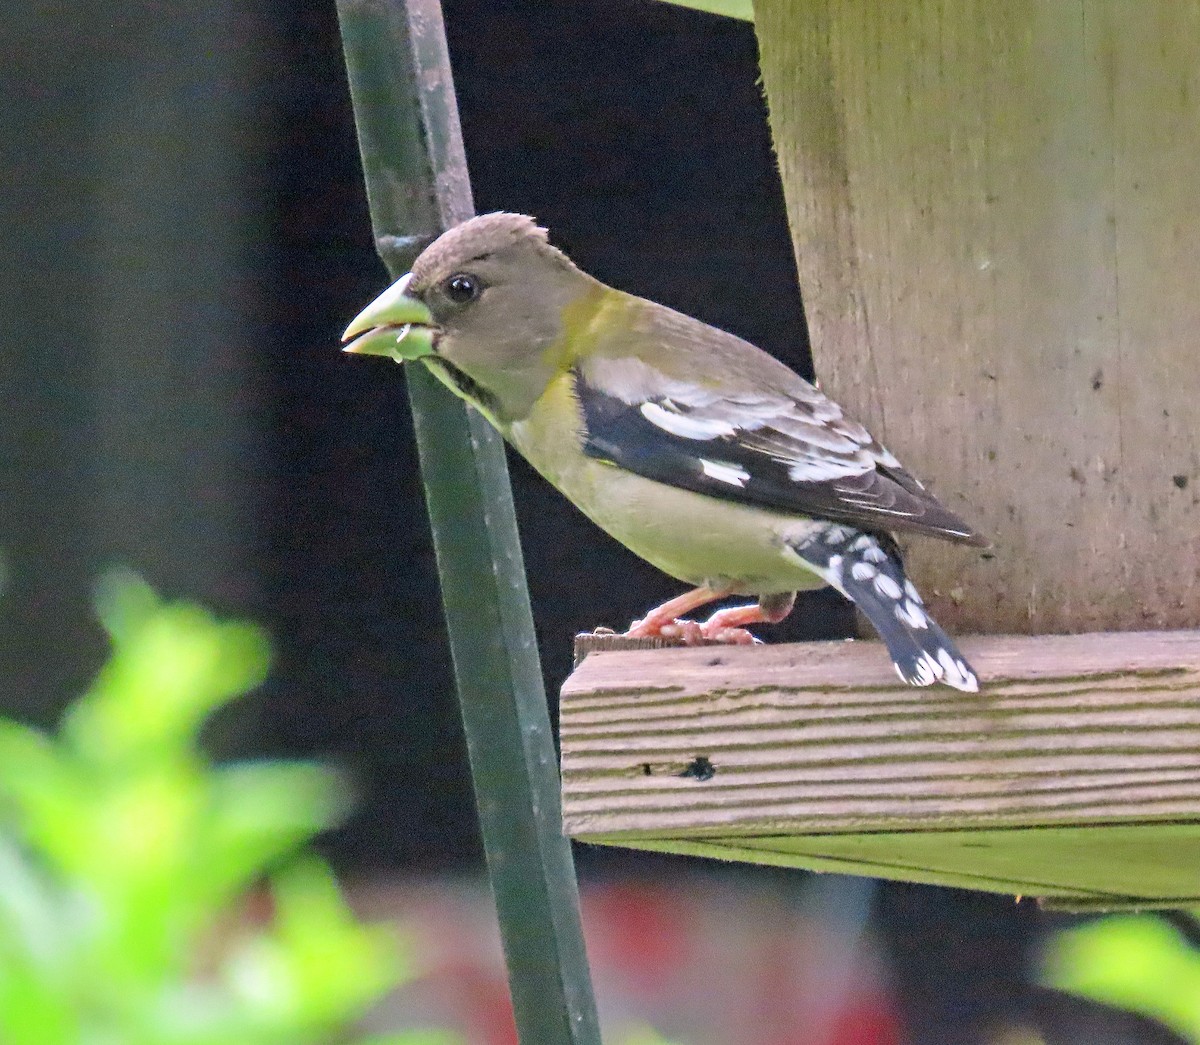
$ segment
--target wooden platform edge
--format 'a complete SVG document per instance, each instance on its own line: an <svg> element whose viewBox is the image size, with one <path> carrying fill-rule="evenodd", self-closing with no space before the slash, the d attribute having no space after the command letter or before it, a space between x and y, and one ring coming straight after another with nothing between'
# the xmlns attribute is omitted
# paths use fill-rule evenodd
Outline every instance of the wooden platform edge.
<svg viewBox="0 0 1200 1045"><path fill-rule="evenodd" d="M975 866L923 867L910 856L903 867L815 850L766 853L765 838L787 838L793 847L837 835L857 839L904 831L919 845L919 836L1023 828L1068 831L1126 825L1165 838L1174 824L1194 828L1200 846L1200 631L970 638L962 643L984 682L980 694L964 694L941 686L918 690L898 683L880 644L862 642L594 653L564 684L560 712L565 829L580 841L888 877L1045 897L1049 906L1088 910L1200 904L1200 865L1120 867L1095 833L1095 860L1115 862L1098 876L1079 862L1088 884L1073 889L1059 877L1043 877L1036 852L1019 871L1008 852L1004 870L982 849ZM1137 877L1149 869L1155 879L1154 896L1146 896Z"/></svg>
<svg viewBox="0 0 1200 1045"><path fill-rule="evenodd" d="M827 856L785 854L738 845L736 839L633 839L623 836L576 836L578 843L633 849L670 855L792 869L818 873L845 874L906 883L972 890L1011 896L1015 902L1031 900L1044 910L1061 913L1092 914L1200 908L1200 890L1194 895L1148 897L1095 890L1074 890L1030 881L989 877L985 875L905 867Z"/></svg>

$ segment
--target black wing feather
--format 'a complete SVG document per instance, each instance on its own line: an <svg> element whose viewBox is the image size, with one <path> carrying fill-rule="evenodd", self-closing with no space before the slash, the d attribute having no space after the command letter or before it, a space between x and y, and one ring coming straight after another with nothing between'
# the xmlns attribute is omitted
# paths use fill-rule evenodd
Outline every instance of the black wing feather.
<svg viewBox="0 0 1200 1045"><path fill-rule="evenodd" d="M794 414L779 418L778 427L758 416L751 427L739 428L730 421L713 421L713 416L737 417L739 402L714 403L713 394L697 390L707 408L690 412L678 394L639 396L633 403L597 387L576 371L574 388L582 410L585 453L656 481L723 499L754 504L799 515L848 523L868 529L912 531L964 543L987 544L963 520L940 504L857 426L841 429L861 432L865 442L854 444L854 454L835 449L849 440L829 427L823 433L809 403L794 402ZM704 438L677 434L650 420L642 409L648 403L662 411L671 410L684 426L695 417L700 431L707 425L715 434ZM824 461L834 477L818 481L796 480L794 470L820 472ZM817 434L814 442L794 433L807 428ZM728 407L724 415L715 415L713 405ZM876 462L872 450L891 459Z"/></svg>

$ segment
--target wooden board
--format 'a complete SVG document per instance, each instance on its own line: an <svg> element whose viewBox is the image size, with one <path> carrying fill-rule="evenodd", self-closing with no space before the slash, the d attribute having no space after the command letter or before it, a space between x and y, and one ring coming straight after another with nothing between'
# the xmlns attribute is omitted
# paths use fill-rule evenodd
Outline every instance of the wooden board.
<svg viewBox="0 0 1200 1045"><path fill-rule="evenodd" d="M564 685L560 713L565 828L580 840L1053 897L1089 905L1196 903L1200 898L1200 631L966 638L961 646L980 674L984 689L974 696L938 686L920 690L900 684L881 645L873 642L814 643L748 648L714 647L591 653Z"/></svg>
<svg viewBox="0 0 1200 1045"><path fill-rule="evenodd" d="M754 0L763 76L818 374L826 387L944 499L996 542L988 556L932 541L912 543L911 574L943 626L953 631L1038 633L1195 627L1200 621L1200 544L1195 533L1200 494L1200 380L1195 362L1200 316L1200 206L1200 0L1086 0L1082 3L987 3L953 0Z"/></svg>

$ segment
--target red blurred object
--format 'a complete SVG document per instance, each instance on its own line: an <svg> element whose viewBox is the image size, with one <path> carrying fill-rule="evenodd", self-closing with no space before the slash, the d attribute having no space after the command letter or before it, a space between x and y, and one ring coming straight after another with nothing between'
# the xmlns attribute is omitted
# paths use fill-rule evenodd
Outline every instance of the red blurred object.
<svg viewBox="0 0 1200 1045"><path fill-rule="evenodd" d="M685 898L656 884L627 882L587 890L584 906L590 962L594 965L610 969L627 980L627 986L641 995L657 992L666 986L674 975L681 956L689 953L688 907Z"/></svg>
<svg viewBox="0 0 1200 1045"><path fill-rule="evenodd" d="M882 973L882 963L869 935L847 937L843 924L791 895L686 879L671 883L625 882L583 888L583 911L589 954L605 1041L619 1044L636 1029L649 1026L677 1045L900 1045L899 1019ZM394 916L417 943L417 961L428 973L385 1005L369 1022L377 1030L438 1026L458 1031L470 1045L517 1045L491 897L482 882L440 881L386 885L357 892L358 907L374 918Z"/></svg>

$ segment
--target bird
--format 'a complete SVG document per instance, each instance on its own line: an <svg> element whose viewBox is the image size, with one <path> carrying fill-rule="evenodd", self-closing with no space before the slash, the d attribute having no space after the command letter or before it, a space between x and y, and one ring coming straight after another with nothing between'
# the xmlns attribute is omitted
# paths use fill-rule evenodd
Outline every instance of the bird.
<svg viewBox="0 0 1200 1045"><path fill-rule="evenodd" d="M894 533L923 535L983 548L989 542L939 501L879 442L814 385L752 343L662 305L606 285L577 267L531 216L498 211L474 217L442 233L422 251L406 273L355 317L344 332L345 352L419 363L485 417L517 452L600 528L690 590L651 610L624 633L631 637L664 636L691 644L756 642L747 625L782 620L792 611L797 592L830 585L858 607L883 640L902 681L919 687L939 682L969 693L979 690L978 677L945 631L933 620L906 572ZM702 622L683 615L733 596L753 596L757 602L719 609Z"/></svg>

